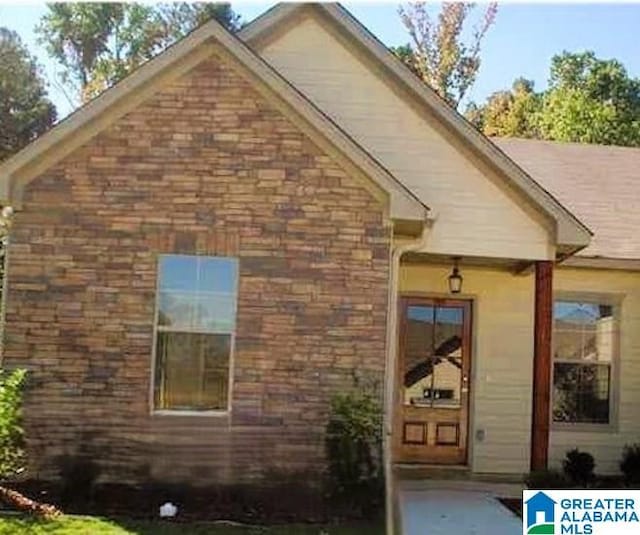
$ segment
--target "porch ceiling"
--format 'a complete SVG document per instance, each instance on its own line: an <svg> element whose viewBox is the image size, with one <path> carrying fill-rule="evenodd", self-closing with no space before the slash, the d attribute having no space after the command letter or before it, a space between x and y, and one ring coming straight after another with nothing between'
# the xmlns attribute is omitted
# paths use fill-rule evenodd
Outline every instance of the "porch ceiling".
<svg viewBox="0 0 640 535"><path fill-rule="evenodd" d="M439 265L452 266L454 258L459 258L460 268L469 267L485 267L508 270L513 272L520 273L526 270L533 265L533 261L511 258L502 258L473 256L457 255L457 256L438 254L414 252L404 254L401 260L401 265L414 265L418 264Z"/></svg>

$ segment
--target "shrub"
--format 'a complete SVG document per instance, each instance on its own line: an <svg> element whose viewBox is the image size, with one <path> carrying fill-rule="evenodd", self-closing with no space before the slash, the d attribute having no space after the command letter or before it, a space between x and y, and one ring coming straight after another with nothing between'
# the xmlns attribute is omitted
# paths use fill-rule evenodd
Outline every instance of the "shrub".
<svg viewBox="0 0 640 535"><path fill-rule="evenodd" d="M381 453L382 437L382 414L379 400L372 392L362 389L357 389L345 394L338 394L332 399L330 417L327 425L325 445L328 467L329 492L332 497L342 501L346 500L356 507L375 507L380 505L383 491L382 457Z"/></svg>
<svg viewBox="0 0 640 535"><path fill-rule="evenodd" d="M526 484L529 489L565 489L569 487L569 483L563 474L556 470L547 469L545 470L532 471L527 477L525 481Z"/></svg>
<svg viewBox="0 0 640 535"><path fill-rule="evenodd" d="M595 476L594 472L595 464L593 456L586 452L580 452L577 448L567 452L563 465L563 469L565 476L573 483L585 487L589 485L595 480Z"/></svg>
<svg viewBox="0 0 640 535"><path fill-rule="evenodd" d="M21 412L22 388L26 374L25 370L15 370L11 372L0 370L0 479L5 479L17 473L24 468L25 455L23 445L23 433L21 425Z"/></svg>
<svg viewBox="0 0 640 535"><path fill-rule="evenodd" d="M626 445L623 450L623 456L620 465L620 469L624 475L624 480L627 485L636 486L640 485L640 444L634 444L630 445Z"/></svg>

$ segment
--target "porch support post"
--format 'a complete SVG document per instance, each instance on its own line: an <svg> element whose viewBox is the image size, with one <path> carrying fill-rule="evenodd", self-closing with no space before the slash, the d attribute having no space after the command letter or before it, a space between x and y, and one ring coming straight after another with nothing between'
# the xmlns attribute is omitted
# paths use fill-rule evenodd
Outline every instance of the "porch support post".
<svg viewBox="0 0 640 535"><path fill-rule="evenodd" d="M530 466L531 470L539 470L547 468L549 441L551 380L552 372L551 348L553 297L553 261L538 261L535 265L535 301L533 379L533 391L531 441L531 453Z"/></svg>

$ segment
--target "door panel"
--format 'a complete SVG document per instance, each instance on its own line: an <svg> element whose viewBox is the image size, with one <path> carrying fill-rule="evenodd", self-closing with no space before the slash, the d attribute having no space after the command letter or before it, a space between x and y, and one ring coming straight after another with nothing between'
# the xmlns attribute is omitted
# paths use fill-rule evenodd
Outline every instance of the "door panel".
<svg viewBox="0 0 640 535"><path fill-rule="evenodd" d="M467 456L467 435L469 384L471 323L471 305L469 301L403 297L401 301L401 318L398 384L399 390L395 435L395 457L397 461L454 464L466 463Z"/></svg>

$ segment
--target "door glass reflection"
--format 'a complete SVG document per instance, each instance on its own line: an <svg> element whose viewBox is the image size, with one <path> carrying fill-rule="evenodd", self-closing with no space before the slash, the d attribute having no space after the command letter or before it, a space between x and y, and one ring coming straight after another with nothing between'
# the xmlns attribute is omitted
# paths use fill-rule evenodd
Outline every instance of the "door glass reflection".
<svg viewBox="0 0 640 535"><path fill-rule="evenodd" d="M407 321L404 344L404 362L403 379L404 391L403 400L406 405L430 407L460 408L461 398L462 364L462 343L463 311L460 307L440 306L409 306L407 310Z"/></svg>

